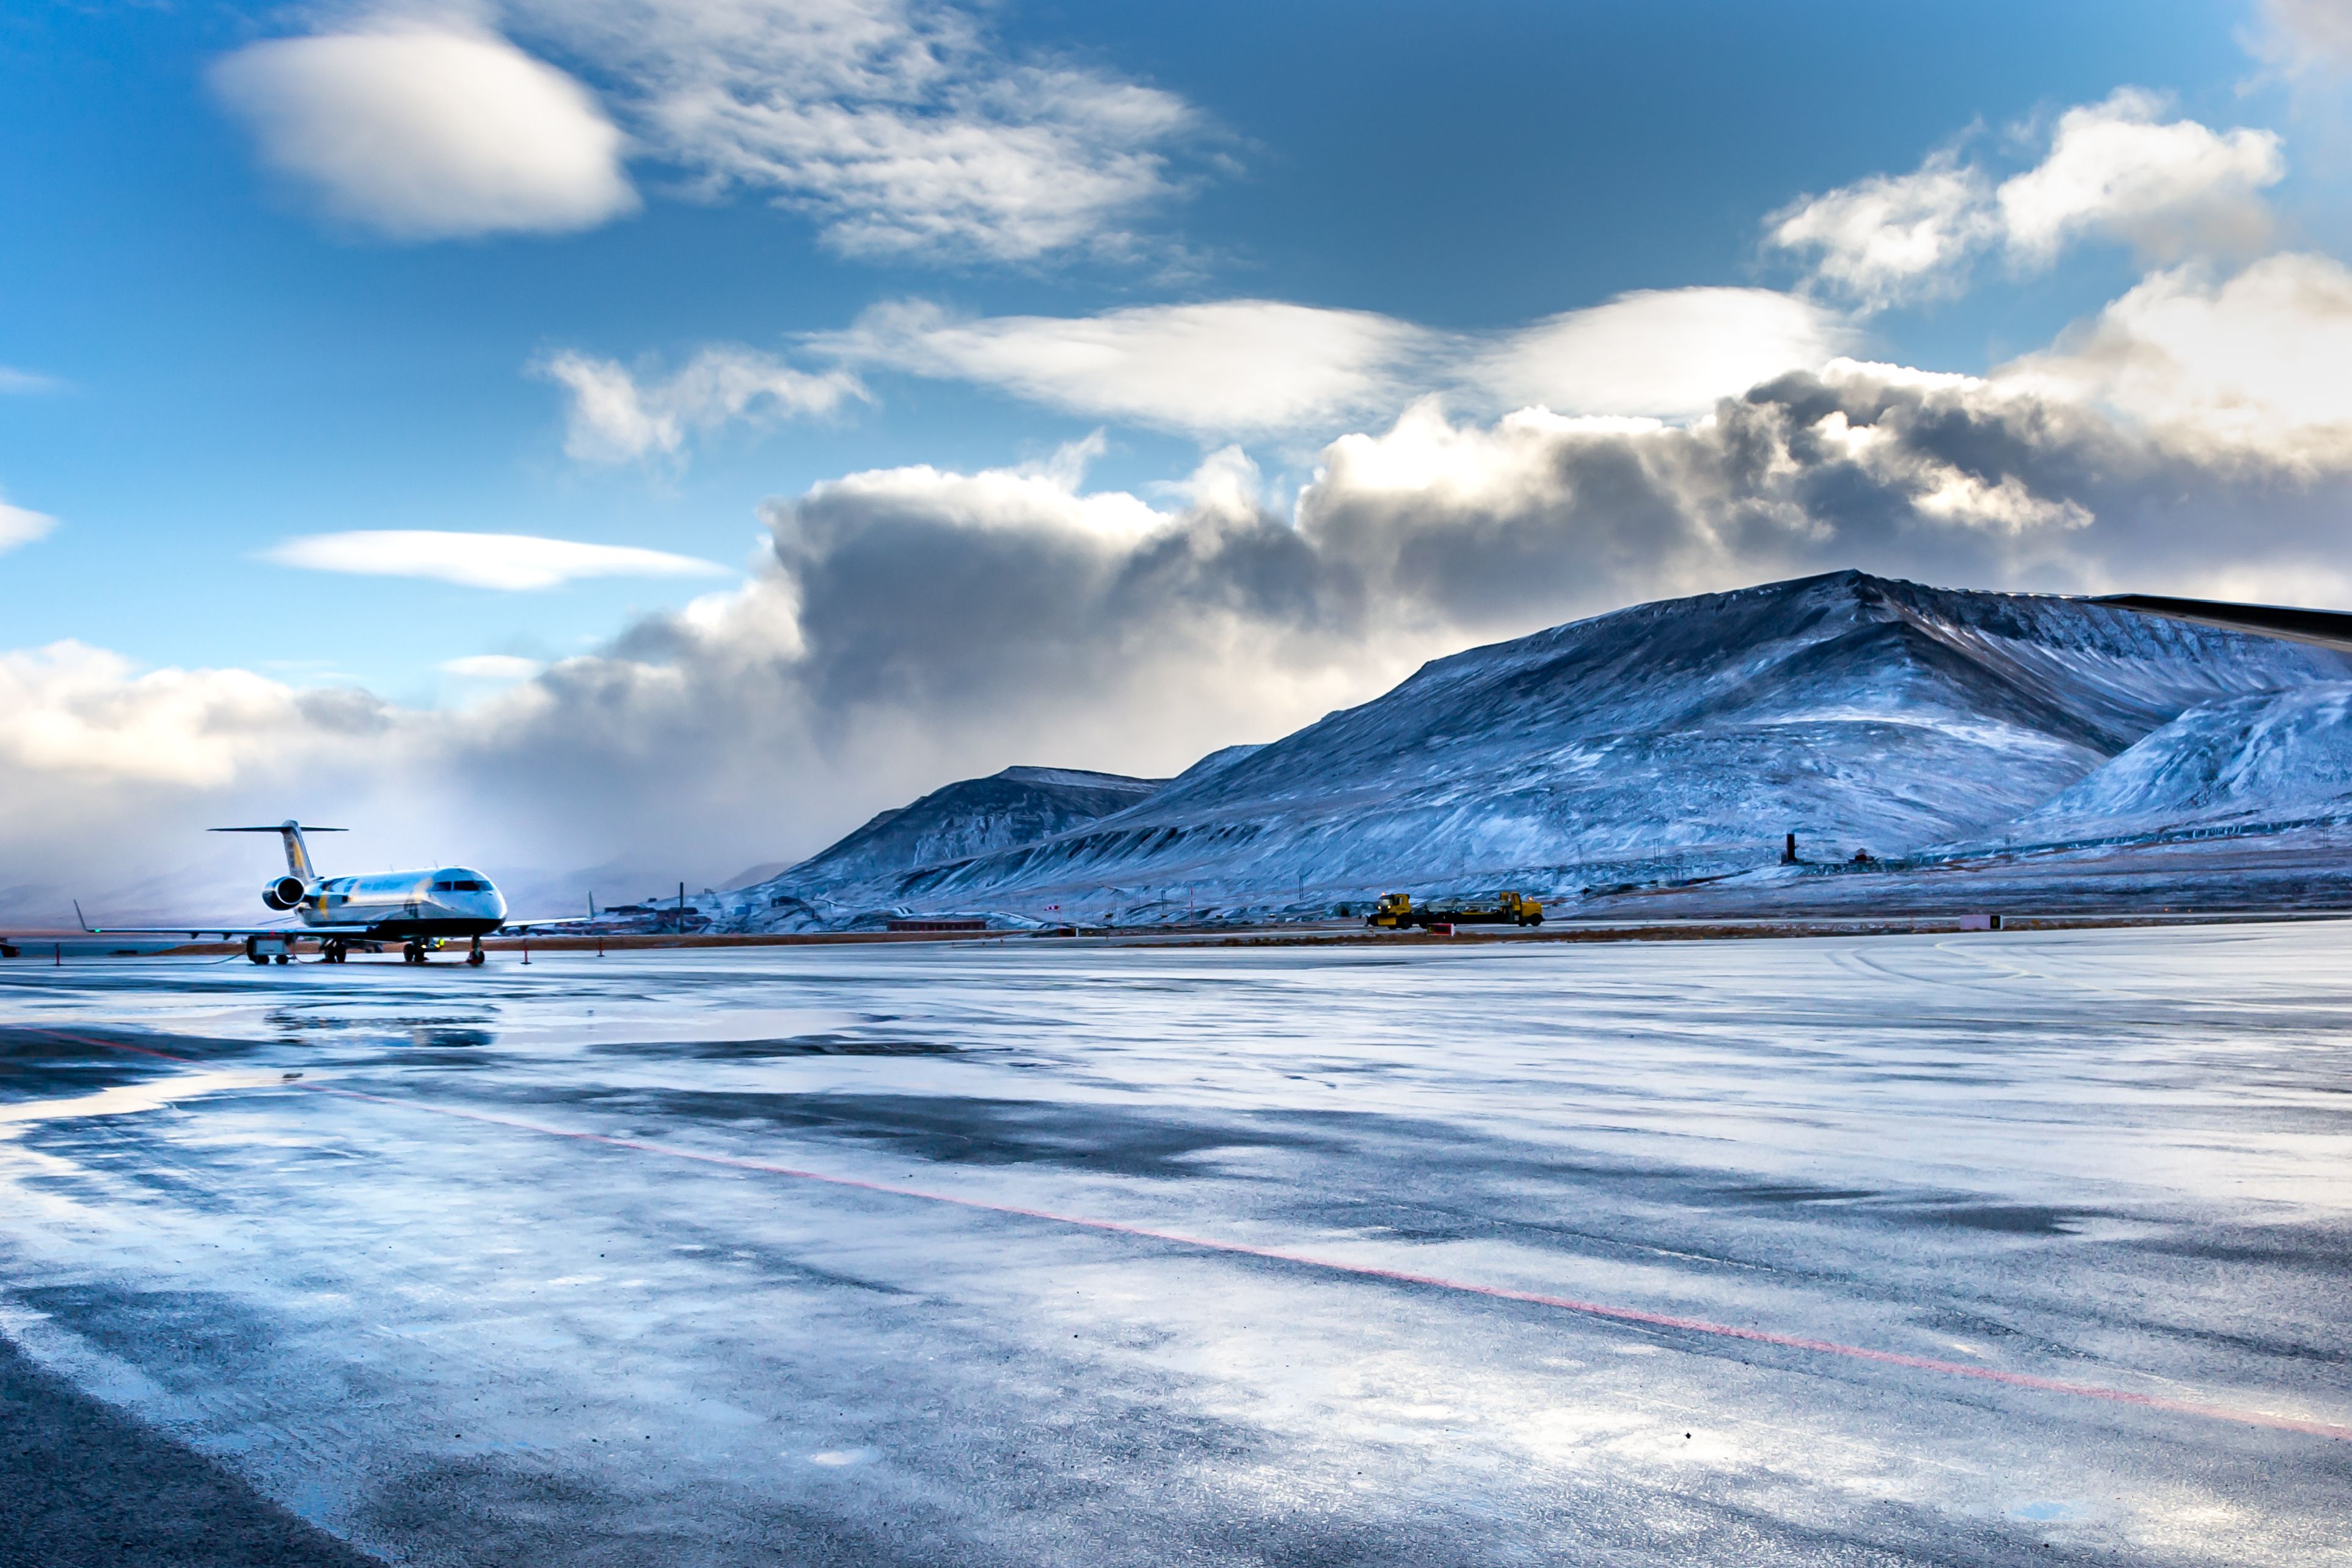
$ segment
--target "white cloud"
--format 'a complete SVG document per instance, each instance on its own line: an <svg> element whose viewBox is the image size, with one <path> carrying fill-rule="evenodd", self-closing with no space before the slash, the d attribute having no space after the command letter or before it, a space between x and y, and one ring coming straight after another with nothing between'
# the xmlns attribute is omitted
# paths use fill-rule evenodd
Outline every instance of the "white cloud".
<svg viewBox="0 0 2352 1568"><path fill-rule="evenodd" d="M2263 0L2263 6L2272 37L2262 41L2265 51L2291 72L2302 72L2315 66L2338 69L2352 66L2352 5L2344 0Z"/></svg>
<svg viewBox="0 0 2352 1568"><path fill-rule="evenodd" d="M2200 267L2185 267L2149 277L2049 351L2022 358L2000 371L2000 381L2033 395L2097 402L2121 414L2171 446L2191 453L2252 452L2300 467L2335 467L2352 452L2352 271L2328 256L2292 253L2266 258L2220 282Z"/></svg>
<svg viewBox="0 0 2352 1568"><path fill-rule="evenodd" d="M1599 412L1682 418L1703 413L1717 400L1791 370L1814 370L1846 346L1847 331L1836 314L1799 297L1756 288L1705 287L1634 293L1496 334L1445 333L1379 314L1255 299L1132 308L1087 318L961 318L923 301L877 306L845 331L811 336L808 348L847 363L987 385L1064 412L1171 430L1203 438L1321 435L1346 419L1391 414L1431 388L1444 387L1481 407L1539 404L1564 413Z"/></svg>
<svg viewBox="0 0 2352 1568"><path fill-rule="evenodd" d="M116 653L69 641L0 655L0 773L42 773L81 786L90 781L210 789L229 782L295 747L310 753L338 734L373 727L379 706L373 698L344 694L304 694L247 670L163 670L142 673Z"/></svg>
<svg viewBox="0 0 2352 1568"><path fill-rule="evenodd" d="M286 566L348 574L424 578L474 587L511 591L542 590L580 579L611 577L685 577L724 574L728 569L706 560L653 549L587 543L524 535L425 530L362 530L294 538L262 552L260 559Z"/></svg>
<svg viewBox="0 0 2352 1568"><path fill-rule="evenodd" d="M442 672L469 680L507 683L527 680L540 674L546 667L541 661L516 655L478 654L445 660L437 666Z"/></svg>
<svg viewBox="0 0 2352 1568"><path fill-rule="evenodd" d="M2140 89L2121 89L2099 104L2072 108L2059 118L2046 154L2036 166L2000 183L1948 150L1936 153L1907 176L1879 175L1791 204L1768 219L1768 244L1811 257L1811 283L1869 308L1958 291L1975 259L1997 247L2020 267L2046 267L2069 242L2092 236L2129 245L2142 255L2162 260L2203 254L2246 254L2268 235L2271 219L2261 193L2284 175L2279 138L2268 131L2242 128L2219 132L2189 119L2164 122L2162 100Z"/></svg>
<svg viewBox="0 0 2352 1568"><path fill-rule="evenodd" d="M60 384L56 378L0 364L0 394L34 394L56 390Z"/></svg>
<svg viewBox="0 0 2352 1568"><path fill-rule="evenodd" d="M770 356L742 348L719 347L703 350L674 375L643 382L617 362L567 350L550 357L538 369L570 392L565 450L577 459L612 461L679 452L688 430L710 428L732 420L832 413L846 400L866 395L856 377L842 370L815 373L796 370Z"/></svg>
<svg viewBox="0 0 2352 1568"><path fill-rule="evenodd" d="M556 233L592 227L635 208L638 200L620 164L625 138L582 84L492 33L447 26L390 22L376 28L252 44L215 64L210 79L224 103L249 126L266 161L309 189L330 214L397 239L422 240L508 232Z"/></svg>
<svg viewBox="0 0 2352 1568"><path fill-rule="evenodd" d="M1850 334L1840 318L1813 303L1784 293L1757 288L1696 287L1627 293L1598 307L1561 314L1508 335L1486 350L1473 354L1460 374L1465 382L1505 404L1537 404L1559 413L1682 417L1703 413L1717 402L1791 370L1815 370L1843 348Z"/></svg>
<svg viewBox="0 0 2352 1568"><path fill-rule="evenodd" d="M1990 183L1948 151L1932 154L1920 169L1907 175L1875 175L1817 197L1807 197L1772 215L1769 238L1776 247L1815 255L1814 280L1869 308L1957 287L1961 267L1998 234L1997 220L1990 204Z"/></svg>
<svg viewBox="0 0 2352 1568"><path fill-rule="evenodd" d="M56 519L47 515L0 502L0 554L44 538L55 528Z"/></svg>
<svg viewBox="0 0 2352 1568"><path fill-rule="evenodd" d="M1204 436L1293 431L1398 404L1407 370L1432 356L1439 335L1382 315L1257 299L1240 300L1134 308L1087 318L1013 317L962 319L928 303L903 302L869 308L849 330L812 337L810 347L847 361L998 387L1034 402L1090 417L1107 417Z"/></svg>
<svg viewBox="0 0 2352 1568"><path fill-rule="evenodd" d="M1178 96L1081 66L1005 57L970 12L950 5L908 0L515 0L517 23L599 63L640 143L709 193L753 190L813 216L832 249L859 256L1026 261L1063 251L1131 249L1135 219L1181 189L1168 162L1171 149L1195 129L1196 115Z"/></svg>
<svg viewBox="0 0 2352 1568"><path fill-rule="evenodd" d="M2045 265L2066 241L2087 233L2120 240L2146 254L2168 258L2193 253L2241 251L2268 236L2271 217L2259 193L2285 174L2279 138L2271 131L2241 128L2217 133L2194 120L2159 121L2161 103L2151 95L2126 88L2099 105L2075 108L2060 117L2048 155L2039 166L2001 183L1996 197L2005 241L2013 256Z"/></svg>

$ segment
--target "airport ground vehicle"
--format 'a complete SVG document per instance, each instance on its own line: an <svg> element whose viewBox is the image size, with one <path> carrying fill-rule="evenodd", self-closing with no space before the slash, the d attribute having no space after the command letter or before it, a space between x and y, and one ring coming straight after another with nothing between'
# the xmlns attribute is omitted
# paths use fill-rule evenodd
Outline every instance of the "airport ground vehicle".
<svg viewBox="0 0 2352 1568"><path fill-rule="evenodd" d="M1383 894L1374 913L1367 917L1366 925L1376 929L1399 929L1419 926L1426 928L1441 925L1513 925L1526 926L1540 925L1544 917L1541 902L1513 891L1503 891L1490 903L1444 909L1429 906L1414 907L1408 894Z"/></svg>

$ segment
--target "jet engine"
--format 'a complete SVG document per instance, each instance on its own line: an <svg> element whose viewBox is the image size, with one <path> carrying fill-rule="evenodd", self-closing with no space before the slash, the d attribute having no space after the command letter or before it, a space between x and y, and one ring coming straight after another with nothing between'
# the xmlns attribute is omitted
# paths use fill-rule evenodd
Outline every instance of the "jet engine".
<svg viewBox="0 0 2352 1568"><path fill-rule="evenodd" d="M300 902L305 893L305 884L301 879L289 874L275 880L264 887L262 900L268 907L276 911L293 910Z"/></svg>

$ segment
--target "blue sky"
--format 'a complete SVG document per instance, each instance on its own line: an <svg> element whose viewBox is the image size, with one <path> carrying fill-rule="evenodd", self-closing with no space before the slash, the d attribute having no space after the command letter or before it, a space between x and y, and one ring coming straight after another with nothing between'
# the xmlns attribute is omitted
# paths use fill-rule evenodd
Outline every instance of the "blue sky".
<svg viewBox="0 0 2352 1568"><path fill-rule="evenodd" d="M0 501L47 521L0 532L0 612L33 683L66 681L42 650L67 639L116 657L98 687L175 670L249 672L278 693L363 692L397 728L509 700L562 709L571 689L509 690L536 666L574 659L597 678L754 646L798 720L745 755L847 759L897 726L931 737L935 701L996 737L909 748L891 790L942 768L1026 761L1160 768L1369 695L1423 655L1630 601L1846 560L2000 588L2229 587L2284 598L2335 591L2321 428L2295 368L2199 361L2152 392L2130 346L2193 313L2200 342L2253 340L2231 315L2298 294L2278 267L2332 267L2347 249L2346 9L2334 2L1636 7L1551 4L958 7L871 0L530 0L293 6L40 5L0 20ZM1620 564L1458 605L1405 599L1207 628L1255 586L1152 601L1177 627L1248 662L1200 664L1180 722L1003 720L1003 712L1072 711L1028 674L961 696L971 648L911 662L856 607L965 597L922 574L975 538L1136 543L1230 538L1229 502L1284 549L1365 500L1343 486L1419 441L1396 422L1423 398L1463 495L1500 493L1513 409L1664 418L1666 442L1710 423L1714 400L1836 358L1979 377L2025 359L2040 370L1981 383L2100 411L2154 465L2189 463L2248 376L2263 382L2267 496L2293 490L2274 549L2208 549L2148 492L2080 494L2039 471L1911 473L1882 517L1811 520L1769 548L1738 546L1724 511L1690 539L1576 497L1546 503L1553 553ZM1942 259L1887 271L1855 214L1887 178ZM765 859L887 800L828 794L787 844L714 835ZM1109 660L1107 689L1129 715L1178 678ZM186 789L284 790L250 772L239 740ZM577 857L625 852L646 830L616 806ZM1338 622L1385 614L1412 633L1368 653ZM446 580L513 550L540 551L503 585ZM1036 613L954 631L1021 641ZM1651 314L1570 319L1639 292ZM562 542L472 549L453 532ZM1100 662L1108 632L1055 632Z"/></svg>
<svg viewBox="0 0 2352 1568"><path fill-rule="evenodd" d="M0 495L61 519L57 532L0 570L6 617L24 643L76 636L155 664L247 664L436 700L439 657L478 653L570 653L708 582L607 580L518 596L401 579L326 579L250 559L285 536L349 528L498 530L655 547L736 565L756 544L755 503L847 470L914 461L973 467L1029 458L1097 423L956 384L876 377L875 402L825 422L731 431L677 462L583 472L562 455L561 400L526 368L551 348L676 359L711 340L780 347L794 334L842 328L875 301L916 295L974 313L1080 314L1129 304L1244 295L1384 312L1437 327L1497 329L1637 288L1786 281L1792 269L1758 254L1761 218L1799 194L1914 162L1976 122L1996 128L2147 82L2227 123L2278 118L2280 93L2243 95L2245 10L2230 5L1692 6L1670 26L1617 6L1195 5L1164 8L1010 7L992 16L1007 54L1058 52L1183 96L1204 118L1195 189L1144 214L1154 247L1138 258L1049 257L1015 264L835 256L804 217L747 195L713 203L652 193L640 213L589 232L400 244L328 222L267 171L205 83L207 67L253 40L298 30L282 6L47 7L12 14L0 99L12 237L0 255L0 361L65 383L0 405ZM1970 371L2049 335L2119 288L2128 259L2091 254L2048 277L1873 323L1886 358ZM1133 484L1181 476L1192 445L1150 431L1118 431L1097 481ZM357 640L305 635L322 618L358 617L400 634Z"/></svg>

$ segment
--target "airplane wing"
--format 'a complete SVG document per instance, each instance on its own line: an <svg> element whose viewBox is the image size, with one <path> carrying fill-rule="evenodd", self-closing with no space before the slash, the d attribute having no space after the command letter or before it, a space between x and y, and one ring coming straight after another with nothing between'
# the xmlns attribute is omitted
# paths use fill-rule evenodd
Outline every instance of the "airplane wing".
<svg viewBox="0 0 2352 1568"><path fill-rule="evenodd" d="M77 901L74 905L82 931L91 935L167 937L183 936L189 940L209 938L230 940L257 936L362 936L370 928L363 925L233 926L201 925L147 927L92 925L82 913Z"/></svg>
<svg viewBox="0 0 2352 1568"><path fill-rule="evenodd" d="M2236 603L2142 594L2118 594L2090 599L2089 602L2222 629L2250 632L2306 643L2339 651L2352 651L2352 613L2297 607Z"/></svg>
<svg viewBox="0 0 2352 1568"><path fill-rule="evenodd" d="M611 911L597 911L592 894L586 915L529 920L507 920L493 934L526 934L542 929L585 925L613 918Z"/></svg>

